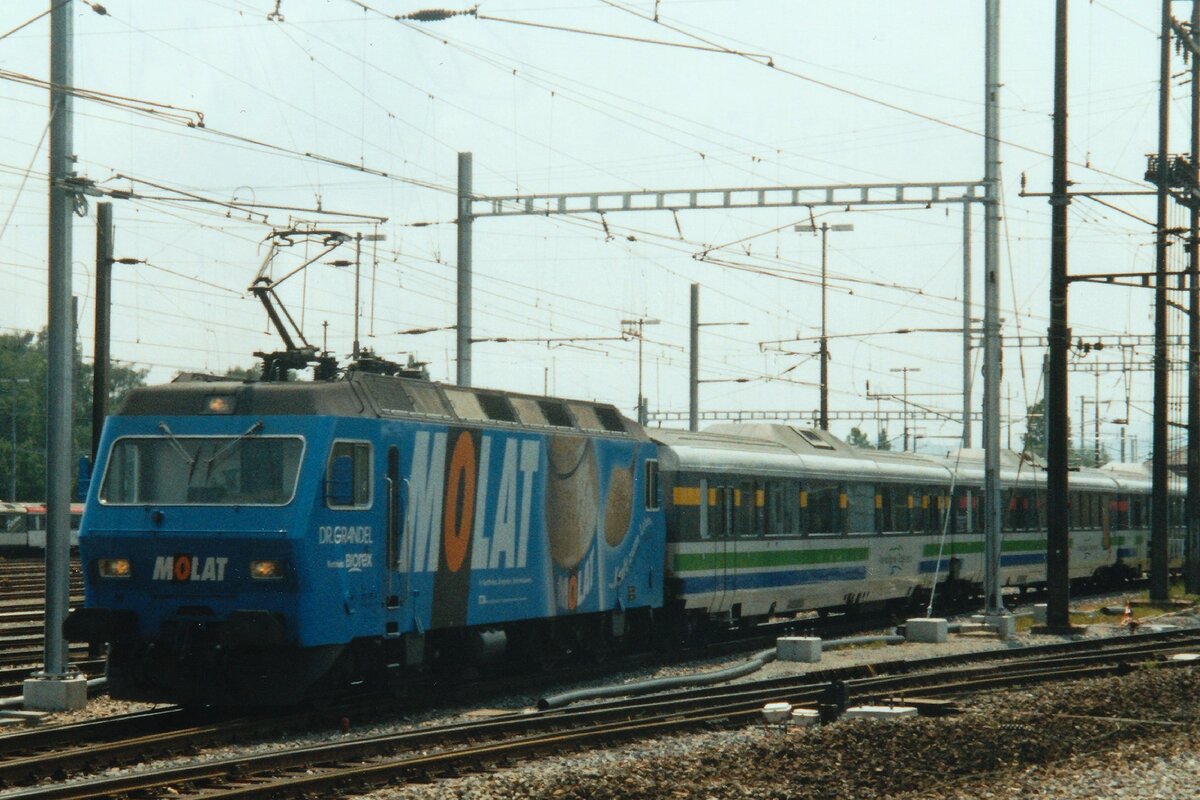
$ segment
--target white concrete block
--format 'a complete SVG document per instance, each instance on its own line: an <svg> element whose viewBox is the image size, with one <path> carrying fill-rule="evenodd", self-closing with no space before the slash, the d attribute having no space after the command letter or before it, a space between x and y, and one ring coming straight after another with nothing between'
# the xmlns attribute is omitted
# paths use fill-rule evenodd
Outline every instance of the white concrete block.
<svg viewBox="0 0 1200 800"><path fill-rule="evenodd" d="M762 710L763 717L767 723L783 723L788 721L791 715L792 707L791 703L781 702L774 702L765 704Z"/></svg>
<svg viewBox="0 0 1200 800"><path fill-rule="evenodd" d="M777 641L777 658L781 661L815 663L821 661L822 647L822 640L818 637L780 637Z"/></svg>
<svg viewBox="0 0 1200 800"><path fill-rule="evenodd" d="M819 721L819 713L816 709L798 708L791 711L791 721L792 725L800 727L807 727L816 725Z"/></svg>
<svg viewBox="0 0 1200 800"><path fill-rule="evenodd" d="M1047 625L1047 604L1043 603L1033 605L1033 623L1036 625Z"/></svg>
<svg viewBox="0 0 1200 800"><path fill-rule="evenodd" d="M915 707L903 706L856 706L847 709L843 715L842 719L899 719L918 716L918 711Z"/></svg>
<svg viewBox="0 0 1200 800"><path fill-rule="evenodd" d="M1200 653L1180 653L1174 654L1169 658L1170 661L1187 662L1191 662L1200 660Z"/></svg>
<svg viewBox="0 0 1200 800"><path fill-rule="evenodd" d="M23 697L25 709L42 711L59 711L76 710L85 707L87 700L87 678L81 675L64 678L51 678L35 674L35 676L25 680L23 684Z"/></svg>
<svg viewBox="0 0 1200 800"><path fill-rule="evenodd" d="M906 640L910 642L931 643L939 643L946 642L948 638L948 621L943 618L914 618L906 621L905 626Z"/></svg>
<svg viewBox="0 0 1200 800"><path fill-rule="evenodd" d="M1007 640L1015 637L1016 629L1016 619L1014 615L1010 614L1000 614L998 615L988 616L985 621L988 626L994 629L998 638L1002 640Z"/></svg>

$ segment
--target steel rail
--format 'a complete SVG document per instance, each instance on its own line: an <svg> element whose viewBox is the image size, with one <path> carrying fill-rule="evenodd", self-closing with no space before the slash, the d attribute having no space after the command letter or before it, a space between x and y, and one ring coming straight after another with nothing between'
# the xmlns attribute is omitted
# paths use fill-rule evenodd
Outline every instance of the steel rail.
<svg viewBox="0 0 1200 800"><path fill-rule="evenodd" d="M312 793L381 782L391 777L451 768L477 768L481 763L573 747L600 740L608 741L700 726L742 724L758 717L764 701L814 702L827 684L827 672L816 681L813 674L790 677L790 686L777 679L722 688L715 692L692 692L690 697L649 697L630 703L609 703L536 715L514 714L483 722L464 723L196 764L63 786L42 787L8 794L12 798L86 798L188 784L220 782L209 792L197 796L223 798ZM1200 640L1200 631L1189 636L1140 636L1105 647L1080 647L1093 652L1071 654L1063 649L1034 648L1032 665L1002 663L968 670L941 662L935 672L914 672L916 663L895 664L901 674L872 676L869 669L841 671L853 696L868 697L908 690L930 693L962 693L1054 680L1111 674L1130 669L1129 661L1195 646ZM465 739L488 736L493 740L464 747L454 745ZM270 776L302 767L313 774ZM407 758L395 758L395 751L406 748L418 753ZM363 759L386 757L386 762L362 764ZM1018 651L1001 651L1007 659L1020 658ZM559 730L537 730L546 724L558 726ZM452 746L438 752L427 752L448 743Z"/></svg>

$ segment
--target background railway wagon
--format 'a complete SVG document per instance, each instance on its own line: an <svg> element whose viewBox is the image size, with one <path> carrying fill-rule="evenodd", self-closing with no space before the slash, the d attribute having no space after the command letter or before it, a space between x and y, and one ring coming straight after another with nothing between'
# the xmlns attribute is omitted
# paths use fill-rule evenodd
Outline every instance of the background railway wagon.
<svg viewBox="0 0 1200 800"><path fill-rule="evenodd" d="M689 609L717 615L754 616L816 608L844 608L870 602L893 602L931 589L936 581L953 591L973 591L984 579L983 452L965 449L946 458L852 448L823 431L763 423L710 426L704 433L658 431L667 501L669 590ZM1147 564L1149 476L1139 465L1071 472L1071 578L1108 578L1138 575ZM1000 581L1008 586L1029 587L1045 582L1045 466L1011 452L1002 458L1003 508ZM1173 565L1181 556L1182 540L1173 528L1171 551ZM1180 514L1182 497L1172 497L1172 514Z"/></svg>
<svg viewBox="0 0 1200 800"><path fill-rule="evenodd" d="M42 503L9 503L0 503L0 554L13 555L29 555L36 551L43 551L45 546L46 528L46 506ZM77 547L79 530L84 507L82 503L72 503L70 525L71 548Z"/></svg>

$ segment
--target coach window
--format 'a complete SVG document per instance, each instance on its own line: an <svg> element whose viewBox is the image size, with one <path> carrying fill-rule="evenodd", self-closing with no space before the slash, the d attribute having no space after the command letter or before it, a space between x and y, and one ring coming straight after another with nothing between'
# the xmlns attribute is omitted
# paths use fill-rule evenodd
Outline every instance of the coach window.
<svg viewBox="0 0 1200 800"><path fill-rule="evenodd" d="M730 512L733 491L731 487L725 486L715 483L709 487L709 529L711 536L721 538L730 534Z"/></svg>
<svg viewBox="0 0 1200 800"><path fill-rule="evenodd" d="M1010 490L1007 494L1002 517L1002 530L1007 531L1015 530L1018 528L1019 506L1019 499L1015 490Z"/></svg>
<svg viewBox="0 0 1200 800"><path fill-rule="evenodd" d="M912 532L912 490L906 486L889 486L884 502L893 507L889 514L891 524L890 530L897 534L906 534Z"/></svg>
<svg viewBox="0 0 1200 800"><path fill-rule="evenodd" d="M328 464L326 480L331 482L333 466L338 458L345 456L351 458L353 481L353 500L351 504L339 507L329 502L329 507L346 508L363 508L371 506L371 443L363 442L339 441L334 443Z"/></svg>
<svg viewBox="0 0 1200 800"><path fill-rule="evenodd" d="M935 533L939 531L938 524L940 497L935 487L919 487L919 496L918 501L919 509L918 522L915 528L917 533Z"/></svg>
<svg viewBox="0 0 1200 800"><path fill-rule="evenodd" d="M650 459L645 461L644 486L644 505L646 511L657 511L660 506L660 488L659 465L657 460Z"/></svg>
<svg viewBox="0 0 1200 800"><path fill-rule="evenodd" d="M914 532L919 534L932 531L934 526L930 519L936 512L936 502L934 490L926 486L918 486L913 489L914 501Z"/></svg>
<svg viewBox="0 0 1200 800"><path fill-rule="evenodd" d="M792 535L798 532L798 503L796 499L798 495L798 486L792 481L767 481L765 488L766 518L766 530L769 535Z"/></svg>
<svg viewBox="0 0 1200 800"><path fill-rule="evenodd" d="M875 502L876 490L874 484L852 483L847 486L848 516L848 528L851 533L860 534L874 533L875 528Z"/></svg>
<svg viewBox="0 0 1200 800"><path fill-rule="evenodd" d="M726 532L732 537L739 537L751 534L750 497L750 484L740 481L734 481L731 486L727 488L727 503L729 523Z"/></svg>
<svg viewBox="0 0 1200 800"><path fill-rule="evenodd" d="M940 534L943 530L950 531L950 526L948 520L950 516L952 507L951 500L951 490L949 486L939 488L938 503L935 516L935 528L934 532Z"/></svg>
<svg viewBox="0 0 1200 800"><path fill-rule="evenodd" d="M842 533L841 488L835 483L815 481L807 485L808 533L829 535Z"/></svg>
<svg viewBox="0 0 1200 800"><path fill-rule="evenodd" d="M1130 501L1131 511L1129 528L1141 528L1146 527L1146 509L1147 507L1146 498L1142 496L1131 496Z"/></svg>
<svg viewBox="0 0 1200 800"><path fill-rule="evenodd" d="M1123 529L1127 527L1128 501L1125 496L1114 496L1109 499L1109 516L1110 526L1114 529Z"/></svg>

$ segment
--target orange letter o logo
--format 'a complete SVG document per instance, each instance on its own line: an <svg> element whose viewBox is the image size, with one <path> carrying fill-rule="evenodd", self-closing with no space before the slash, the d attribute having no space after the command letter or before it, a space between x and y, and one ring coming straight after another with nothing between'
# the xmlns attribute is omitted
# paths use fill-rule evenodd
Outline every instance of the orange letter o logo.
<svg viewBox="0 0 1200 800"><path fill-rule="evenodd" d="M457 438L450 462L446 500L444 508L443 521L444 550L447 566L451 572L458 572L465 560L473 519L476 476L476 456L474 443L470 432L464 431Z"/></svg>

